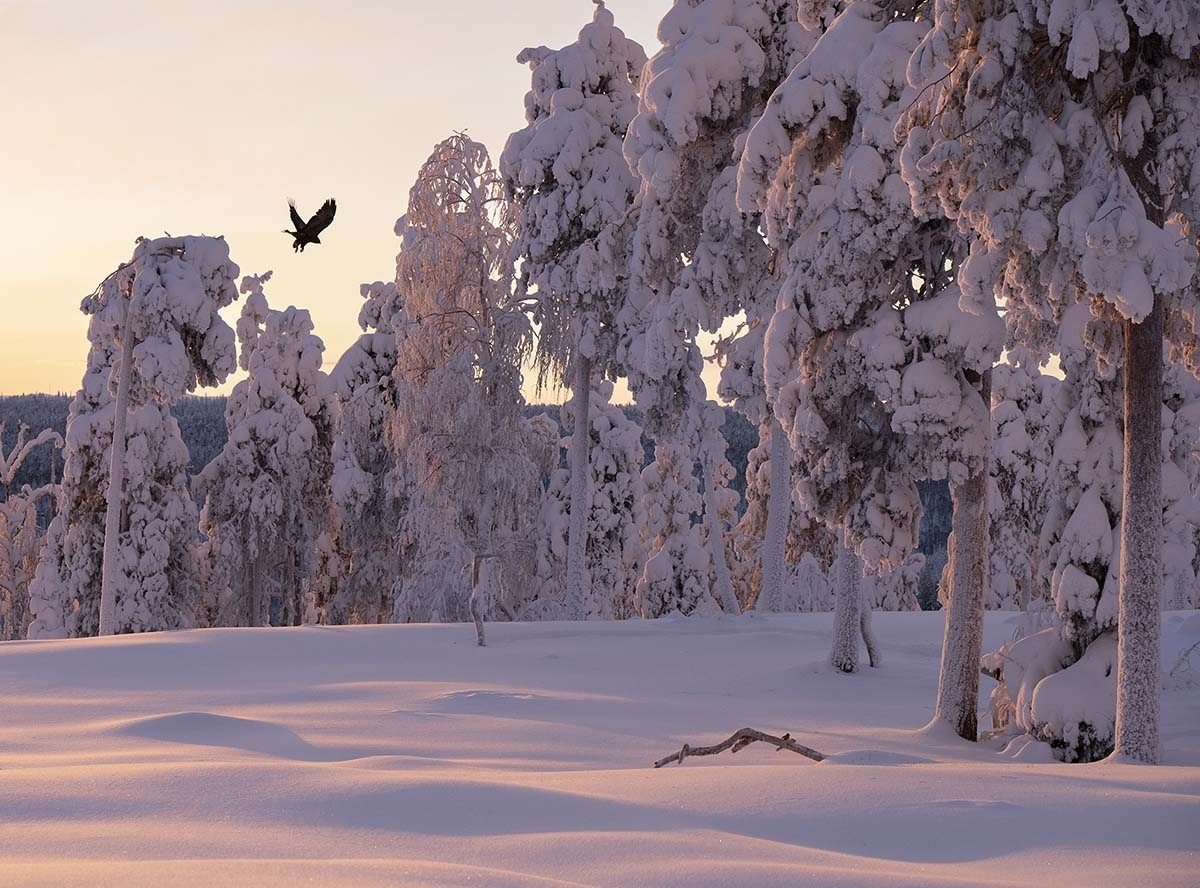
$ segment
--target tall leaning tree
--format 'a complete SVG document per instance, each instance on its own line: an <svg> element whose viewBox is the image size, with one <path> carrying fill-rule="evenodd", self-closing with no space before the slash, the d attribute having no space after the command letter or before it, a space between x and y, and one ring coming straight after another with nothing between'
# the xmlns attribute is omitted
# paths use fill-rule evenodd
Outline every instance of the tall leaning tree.
<svg viewBox="0 0 1200 888"><path fill-rule="evenodd" d="M535 357L539 387L549 379L566 382L572 390L574 427L570 450L571 487L565 608L568 619L584 619L589 584L586 546L591 497L589 458L589 406L592 373L613 377L616 368L615 314L625 299L627 280L623 230L639 185L622 152L622 140L637 109L639 79L646 57L641 45L625 36L602 0L597 0L592 22L584 26L575 42L553 52L546 47L526 48L517 58L532 68L532 86L525 99L527 127L511 135L498 164L509 192L521 209L513 257L522 265L517 287L529 298L538 333Z"/></svg>
<svg viewBox="0 0 1200 888"><path fill-rule="evenodd" d="M903 124L905 174L918 211L955 220L971 245L960 276L965 294L1004 300L1015 322L1008 327L1023 346L1047 348L1046 326L1079 300L1092 309L1085 339L1104 373L1124 372L1124 443L1119 607L1118 680L1115 756L1157 762L1159 751L1160 588L1163 574L1160 435L1164 337L1172 343L1174 356L1198 371L1196 324L1196 246L1200 176L1200 19L1191 5L1173 0L1106 0L1083 9L1069 0L935 0L930 30L913 55L907 76L920 95Z"/></svg>

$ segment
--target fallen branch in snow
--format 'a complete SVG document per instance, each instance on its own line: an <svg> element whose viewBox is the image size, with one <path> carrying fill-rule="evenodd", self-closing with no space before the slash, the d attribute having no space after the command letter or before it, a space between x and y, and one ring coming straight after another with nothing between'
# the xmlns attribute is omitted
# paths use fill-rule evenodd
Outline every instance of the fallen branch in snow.
<svg viewBox="0 0 1200 888"><path fill-rule="evenodd" d="M826 758L823 754L791 739L789 733L785 733L781 738L749 728L743 728L721 743L713 746L703 747L692 747L685 743L680 751L655 762L653 767L658 768L673 762L681 763L686 757L718 754L728 749L735 753L751 743L758 741L764 742L774 746L779 750L785 749L802 755L819 762Z"/></svg>

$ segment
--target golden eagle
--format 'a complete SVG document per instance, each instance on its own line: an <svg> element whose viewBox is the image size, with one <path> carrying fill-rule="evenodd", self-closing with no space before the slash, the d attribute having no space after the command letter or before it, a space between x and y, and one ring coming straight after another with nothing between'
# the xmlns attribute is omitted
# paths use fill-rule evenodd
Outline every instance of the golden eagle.
<svg viewBox="0 0 1200 888"><path fill-rule="evenodd" d="M289 199L290 215L295 231L284 230L284 233L294 236L293 250L297 252L302 252L307 244L320 244L319 234L332 223L336 210L336 202L332 199L328 199L314 215L306 222L302 218L298 212L294 201Z"/></svg>

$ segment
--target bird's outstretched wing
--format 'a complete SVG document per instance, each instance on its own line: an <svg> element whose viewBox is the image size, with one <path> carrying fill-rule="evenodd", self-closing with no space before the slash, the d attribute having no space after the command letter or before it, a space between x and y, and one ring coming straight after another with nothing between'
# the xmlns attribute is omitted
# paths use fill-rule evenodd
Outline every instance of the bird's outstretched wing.
<svg viewBox="0 0 1200 888"><path fill-rule="evenodd" d="M294 227L296 231L302 230L304 226L304 221L297 210L294 200L289 199L290 216Z"/></svg>
<svg viewBox="0 0 1200 888"><path fill-rule="evenodd" d="M336 212L336 202L332 199L328 199L322 206L309 220L305 227L306 233L314 237L330 225Z"/></svg>

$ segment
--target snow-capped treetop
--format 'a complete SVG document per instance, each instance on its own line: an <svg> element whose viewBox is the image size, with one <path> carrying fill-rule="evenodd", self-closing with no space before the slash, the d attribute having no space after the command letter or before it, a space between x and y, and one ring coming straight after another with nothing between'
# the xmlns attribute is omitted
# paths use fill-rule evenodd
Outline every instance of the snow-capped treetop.
<svg viewBox="0 0 1200 888"><path fill-rule="evenodd" d="M584 26L575 42L554 52L544 47L525 49L517 58L532 69L532 86L525 100L528 126L510 136L498 165L511 195L523 207L514 254L524 260L522 285L531 288L540 329L537 362L540 381L549 373L563 374L576 347L589 359L609 365L616 349L612 318L623 299L624 274L617 270L624 262L618 225L626 218L639 186L622 153L622 140L637 108L639 78L647 57L639 44L625 36L601 1L597 3L592 22Z"/></svg>
<svg viewBox="0 0 1200 888"><path fill-rule="evenodd" d="M308 311L290 306L282 310L269 309L262 287L272 277L269 271L260 276L245 276L240 289L247 299L236 327L241 348L239 362L242 369L248 371L256 389L256 397L261 402L271 402L285 396L294 399L308 416L331 408L328 376L321 371L324 343L314 333L314 327Z"/></svg>
<svg viewBox="0 0 1200 888"><path fill-rule="evenodd" d="M641 177L661 194L669 194L681 176L679 149L698 139L712 123L736 119L747 111L746 103L755 101L755 89L778 82L794 64L796 53L807 48L805 30L797 23L795 0L677 0L659 24L658 35L663 47L647 64L639 112L630 127L624 150Z"/></svg>
<svg viewBox="0 0 1200 888"><path fill-rule="evenodd" d="M113 387L119 363L119 343L124 335L126 300L130 331L135 338L131 403L172 403L196 387L220 384L236 367L236 350L233 332L217 312L236 300L238 267L229 258L228 244L220 237L188 237L140 238L131 260L111 275L81 304L81 311L94 317L88 331L95 351L99 339L106 340L100 350L112 352L107 363L113 366ZM101 403L105 399L97 393L91 400Z"/></svg>

